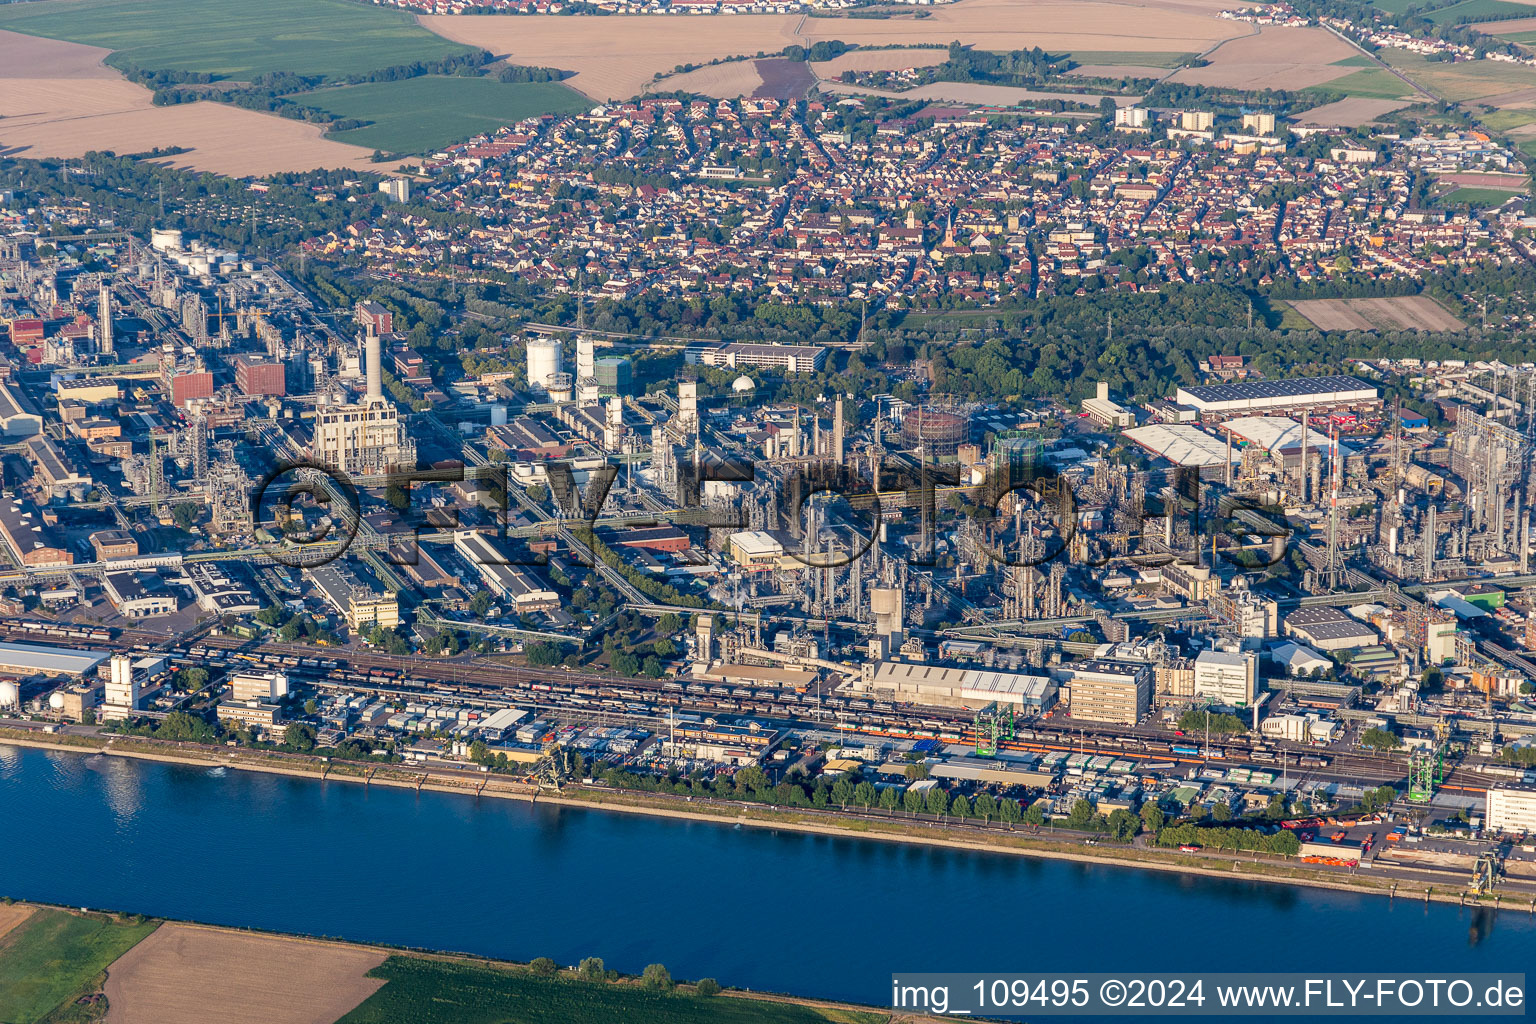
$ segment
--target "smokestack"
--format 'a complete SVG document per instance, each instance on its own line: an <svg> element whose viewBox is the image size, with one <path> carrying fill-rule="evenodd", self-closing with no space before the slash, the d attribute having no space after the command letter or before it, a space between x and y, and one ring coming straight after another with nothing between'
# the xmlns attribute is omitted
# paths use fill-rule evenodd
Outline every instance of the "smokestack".
<svg viewBox="0 0 1536 1024"><path fill-rule="evenodd" d="M99 350L102 354L114 354L114 348L111 291L109 282L103 278L99 290L99 302L98 317L100 329Z"/></svg>
<svg viewBox="0 0 1536 1024"><path fill-rule="evenodd" d="M375 329L370 325L367 329L365 345L366 398L368 402L382 401L382 366L381 341Z"/></svg>

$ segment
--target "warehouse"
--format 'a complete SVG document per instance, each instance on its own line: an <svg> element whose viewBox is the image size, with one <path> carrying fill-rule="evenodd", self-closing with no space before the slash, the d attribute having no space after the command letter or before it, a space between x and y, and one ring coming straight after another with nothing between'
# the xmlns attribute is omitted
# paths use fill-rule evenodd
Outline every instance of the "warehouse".
<svg viewBox="0 0 1536 1024"><path fill-rule="evenodd" d="M1152 424L1123 431L1123 436L1132 441L1152 455L1165 460L1176 466L1198 468L1202 470L1225 467L1228 463L1229 456L1226 444L1199 428L1184 424ZM1237 462L1237 456L1233 453L1230 461Z"/></svg>
<svg viewBox="0 0 1536 1024"><path fill-rule="evenodd" d="M928 763L931 777L943 780L952 780L976 782L1006 786L1016 785L1028 788L1047 788L1055 781L1056 773L1046 770L1035 770L1012 766L1002 762L977 758L954 758L948 760Z"/></svg>
<svg viewBox="0 0 1536 1024"><path fill-rule="evenodd" d="M1379 635L1371 628L1335 608L1324 606L1320 607L1300 609L1289 614L1284 621L1284 634L1298 639L1321 651L1343 650L1377 644Z"/></svg>
<svg viewBox="0 0 1536 1024"><path fill-rule="evenodd" d="M1298 414L1309 410L1315 414L1354 411L1380 406L1380 396L1376 388L1352 376L1335 375L1270 381L1256 381L1178 388L1175 399L1177 403L1191 406L1198 410L1203 420L1210 422L1233 417L1268 414Z"/></svg>
<svg viewBox="0 0 1536 1024"><path fill-rule="evenodd" d="M1241 448L1257 447L1279 458L1287 469L1300 467L1303 442L1303 425L1292 418L1272 416L1249 416L1226 420L1220 427L1231 435L1234 443ZM1335 443L1326 433L1307 427L1305 443L1310 452L1331 454ZM1339 455L1345 459L1356 453L1346 445L1338 444Z"/></svg>
<svg viewBox="0 0 1536 1024"><path fill-rule="evenodd" d="M519 612L545 611L559 608L559 594L549 588L536 576L517 565L518 559L499 548L490 538L471 530L461 530L454 533L454 549L479 570L483 579L499 597L511 601Z"/></svg>
<svg viewBox="0 0 1536 1024"><path fill-rule="evenodd" d="M866 664L863 676L855 683L855 688L863 691L889 692L894 700L919 704L979 708L992 703L1033 711L1047 710L1056 703L1057 684L1047 677L989 670L938 666L920 663L885 661L872 666Z"/></svg>
<svg viewBox="0 0 1536 1024"><path fill-rule="evenodd" d="M19 677L65 675L79 677L88 673L108 657L106 652L20 643L0 643L0 675Z"/></svg>

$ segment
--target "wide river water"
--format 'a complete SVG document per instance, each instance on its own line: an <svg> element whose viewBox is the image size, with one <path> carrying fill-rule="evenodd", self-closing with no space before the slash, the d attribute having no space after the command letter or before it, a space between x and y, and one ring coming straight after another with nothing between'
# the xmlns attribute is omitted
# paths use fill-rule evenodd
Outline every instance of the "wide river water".
<svg viewBox="0 0 1536 1024"><path fill-rule="evenodd" d="M877 1004L887 1001L892 971L1526 971L1536 964L1536 917L1269 884L773 831L407 790L0 746L0 895L230 925L467 952L521 961L545 954L564 964L592 954L628 973L661 961L679 978L714 976L726 984Z"/></svg>

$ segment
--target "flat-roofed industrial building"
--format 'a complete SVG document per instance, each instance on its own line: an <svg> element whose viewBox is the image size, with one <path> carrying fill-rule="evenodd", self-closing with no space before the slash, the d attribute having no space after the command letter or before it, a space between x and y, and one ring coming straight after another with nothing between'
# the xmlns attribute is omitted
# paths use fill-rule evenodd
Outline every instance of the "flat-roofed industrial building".
<svg viewBox="0 0 1536 1024"><path fill-rule="evenodd" d="M992 703L1033 711L1047 710L1055 704L1058 690L1056 682L1046 676L913 662L884 661L865 668L865 672L855 684L856 688L881 694L888 693L893 700L928 705L980 708Z"/></svg>
<svg viewBox="0 0 1536 1024"><path fill-rule="evenodd" d="M519 612L548 610L559 608L559 595L543 583L538 577L515 564L516 559L502 549L490 538L471 530L460 530L454 534L454 549L477 569L484 580L499 597L512 602Z"/></svg>
<svg viewBox="0 0 1536 1024"><path fill-rule="evenodd" d="M1378 389L1352 376L1331 375L1309 378L1242 382L1178 388L1175 402L1196 408L1203 419L1210 421L1242 416L1299 413L1309 410L1318 413L1357 411L1381 405Z"/></svg>
<svg viewBox="0 0 1536 1024"><path fill-rule="evenodd" d="M1114 724L1137 725L1149 712L1153 685L1153 674L1149 665L1117 662L1085 661L1058 669L1066 678L1069 688L1069 712L1073 718Z"/></svg>
<svg viewBox="0 0 1536 1024"><path fill-rule="evenodd" d="M19 677L46 675L82 676L91 671L107 659L108 653L100 651L21 643L0 643L0 675Z"/></svg>

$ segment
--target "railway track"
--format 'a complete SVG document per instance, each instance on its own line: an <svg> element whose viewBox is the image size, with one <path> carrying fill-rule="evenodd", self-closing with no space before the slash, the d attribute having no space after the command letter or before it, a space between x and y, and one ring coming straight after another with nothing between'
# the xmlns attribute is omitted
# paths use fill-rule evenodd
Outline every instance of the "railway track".
<svg viewBox="0 0 1536 1024"><path fill-rule="evenodd" d="M533 668L492 663L451 661L217 636L180 640L160 632L134 627L85 627L64 623L40 623L59 631L86 631L87 638L50 635L28 625L39 620L0 620L0 638L18 642L102 643L139 652L159 650L190 663L227 661L232 669L244 660L250 667L290 671L305 682L331 689L351 689L395 697L456 698L491 704L537 704L575 715L604 715L656 721L670 712L767 718L798 728L846 728L852 734L897 740L936 739L955 744L974 744L973 715L965 709L900 704L832 693L800 692L702 682L628 677L555 668ZM1202 744L1170 733L1061 720L1030 721L1017 738L999 741L999 751L1019 753L1069 752L1141 763L1168 762L1183 766L1244 765L1292 775L1375 785L1402 783L1407 761L1385 755L1229 739L1211 744L1212 756L1175 754L1173 746ZM1463 766L1449 772L1443 789L1479 794L1499 780ZM297 663L299 659L337 663L334 669L318 673ZM1324 765L1302 765L1304 757L1327 761Z"/></svg>

